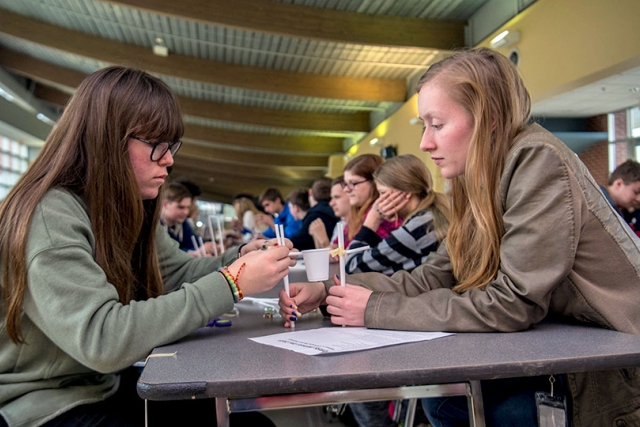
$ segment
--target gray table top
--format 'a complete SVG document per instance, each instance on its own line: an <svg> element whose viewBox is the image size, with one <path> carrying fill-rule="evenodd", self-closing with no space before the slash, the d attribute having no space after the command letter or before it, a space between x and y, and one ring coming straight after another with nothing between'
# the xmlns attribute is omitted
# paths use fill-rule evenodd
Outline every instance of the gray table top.
<svg viewBox="0 0 640 427"><path fill-rule="evenodd" d="M211 397L254 397L268 395L450 383L463 381L603 370L635 366L640 366L640 337L594 327L546 322L523 332L509 333L462 333L430 341L405 344L357 352L311 356L254 342L248 338L284 332L282 317L268 319L263 317L264 307L243 300L237 306L241 315L232 319L233 326L225 328L202 328L180 341L154 349L154 354L177 352L174 356L149 358L138 383L138 393L143 398L153 400L170 400ZM318 313L311 313L296 321L296 330L324 327L336 327Z"/></svg>

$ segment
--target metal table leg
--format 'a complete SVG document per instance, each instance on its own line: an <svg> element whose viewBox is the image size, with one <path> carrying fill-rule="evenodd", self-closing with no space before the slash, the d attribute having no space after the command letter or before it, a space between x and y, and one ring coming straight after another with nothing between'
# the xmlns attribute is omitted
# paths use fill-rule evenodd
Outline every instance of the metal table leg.
<svg viewBox="0 0 640 427"><path fill-rule="evenodd" d="M470 381L467 385L467 396L469 412L470 425L476 427L485 427L484 411L482 394L480 381Z"/></svg>
<svg viewBox="0 0 640 427"><path fill-rule="evenodd" d="M217 427L230 427L229 417L230 411L228 398L224 397L215 397L216 407L216 411Z"/></svg>

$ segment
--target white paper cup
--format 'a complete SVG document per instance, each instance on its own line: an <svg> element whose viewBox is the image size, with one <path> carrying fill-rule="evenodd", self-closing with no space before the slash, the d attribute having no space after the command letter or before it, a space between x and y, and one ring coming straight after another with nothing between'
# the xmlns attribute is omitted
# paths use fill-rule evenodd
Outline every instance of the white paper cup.
<svg viewBox="0 0 640 427"><path fill-rule="evenodd" d="M323 248L319 249L305 250L302 253L308 281L313 282L327 280L329 275L329 248Z"/></svg>

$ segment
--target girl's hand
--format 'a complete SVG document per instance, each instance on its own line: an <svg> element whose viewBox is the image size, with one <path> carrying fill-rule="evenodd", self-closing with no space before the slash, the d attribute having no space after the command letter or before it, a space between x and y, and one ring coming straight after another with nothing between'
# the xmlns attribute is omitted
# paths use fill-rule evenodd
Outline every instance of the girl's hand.
<svg viewBox="0 0 640 427"><path fill-rule="evenodd" d="M411 197L410 193L393 190L387 192L379 197L374 204L378 214L385 219L389 220L397 216L398 212L408 203Z"/></svg>
<svg viewBox="0 0 640 427"><path fill-rule="evenodd" d="M265 250L254 250L247 253L231 264L228 268L229 272L233 277L237 278L236 283L246 296L264 292L271 289L289 273L289 268L295 265L296 261L289 256L289 245L283 246L270 246Z"/></svg>
<svg viewBox="0 0 640 427"><path fill-rule="evenodd" d="M273 247L277 247L276 239L267 239L269 240L261 239L255 239L250 241L242 247L239 255L243 256L250 252L258 250L265 250L269 249ZM290 240L285 238L285 245L289 250L293 249L293 244Z"/></svg>
<svg viewBox="0 0 640 427"><path fill-rule="evenodd" d="M344 287L340 286L340 282L338 278L334 276L334 283L337 285L329 288L329 296L325 299L328 305L327 312L331 314L331 322L338 325L365 326L365 312L368 300L373 291L362 287L348 284Z"/></svg>
<svg viewBox="0 0 640 427"><path fill-rule="evenodd" d="M291 283L289 289L291 297L287 296L286 292L283 288L280 292L279 299L280 313L285 320L284 327L291 327L291 320L296 321L299 316L316 308L322 304L327 296L324 284L320 282L312 283Z"/></svg>

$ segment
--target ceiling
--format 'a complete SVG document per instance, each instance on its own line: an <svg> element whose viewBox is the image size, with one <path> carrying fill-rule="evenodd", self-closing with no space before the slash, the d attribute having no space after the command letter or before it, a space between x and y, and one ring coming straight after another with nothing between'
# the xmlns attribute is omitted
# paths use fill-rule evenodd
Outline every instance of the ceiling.
<svg viewBox="0 0 640 427"><path fill-rule="evenodd" d="M0 0L0 82L17 84L30 105L55 117L84 76L107 65L120 64L142 68L162 78L179 97L186 123L183 148L175 159L172 177L187 176L201 186L204 199L227 202L237 193L259 194L267 186L278 186L284 194L294 188L307 186L326 173L329 155L342 153L400 107L412 95L412 84L432 63L450 54L453 48L465 46L465 23L489 0L114 0ZM608 103L603 111L602 95L611 93L601 90L597 102L588 101L584 92L598 89L593 85L566 95L579 97L583 111L576 112L564 95L533 106L536 114L584 117L627 107ZM640 72L636 70L607 81L612 87L621 79L628 79L640 87ZM169 50L166 57L152 54L154 43Z"/></svg>

